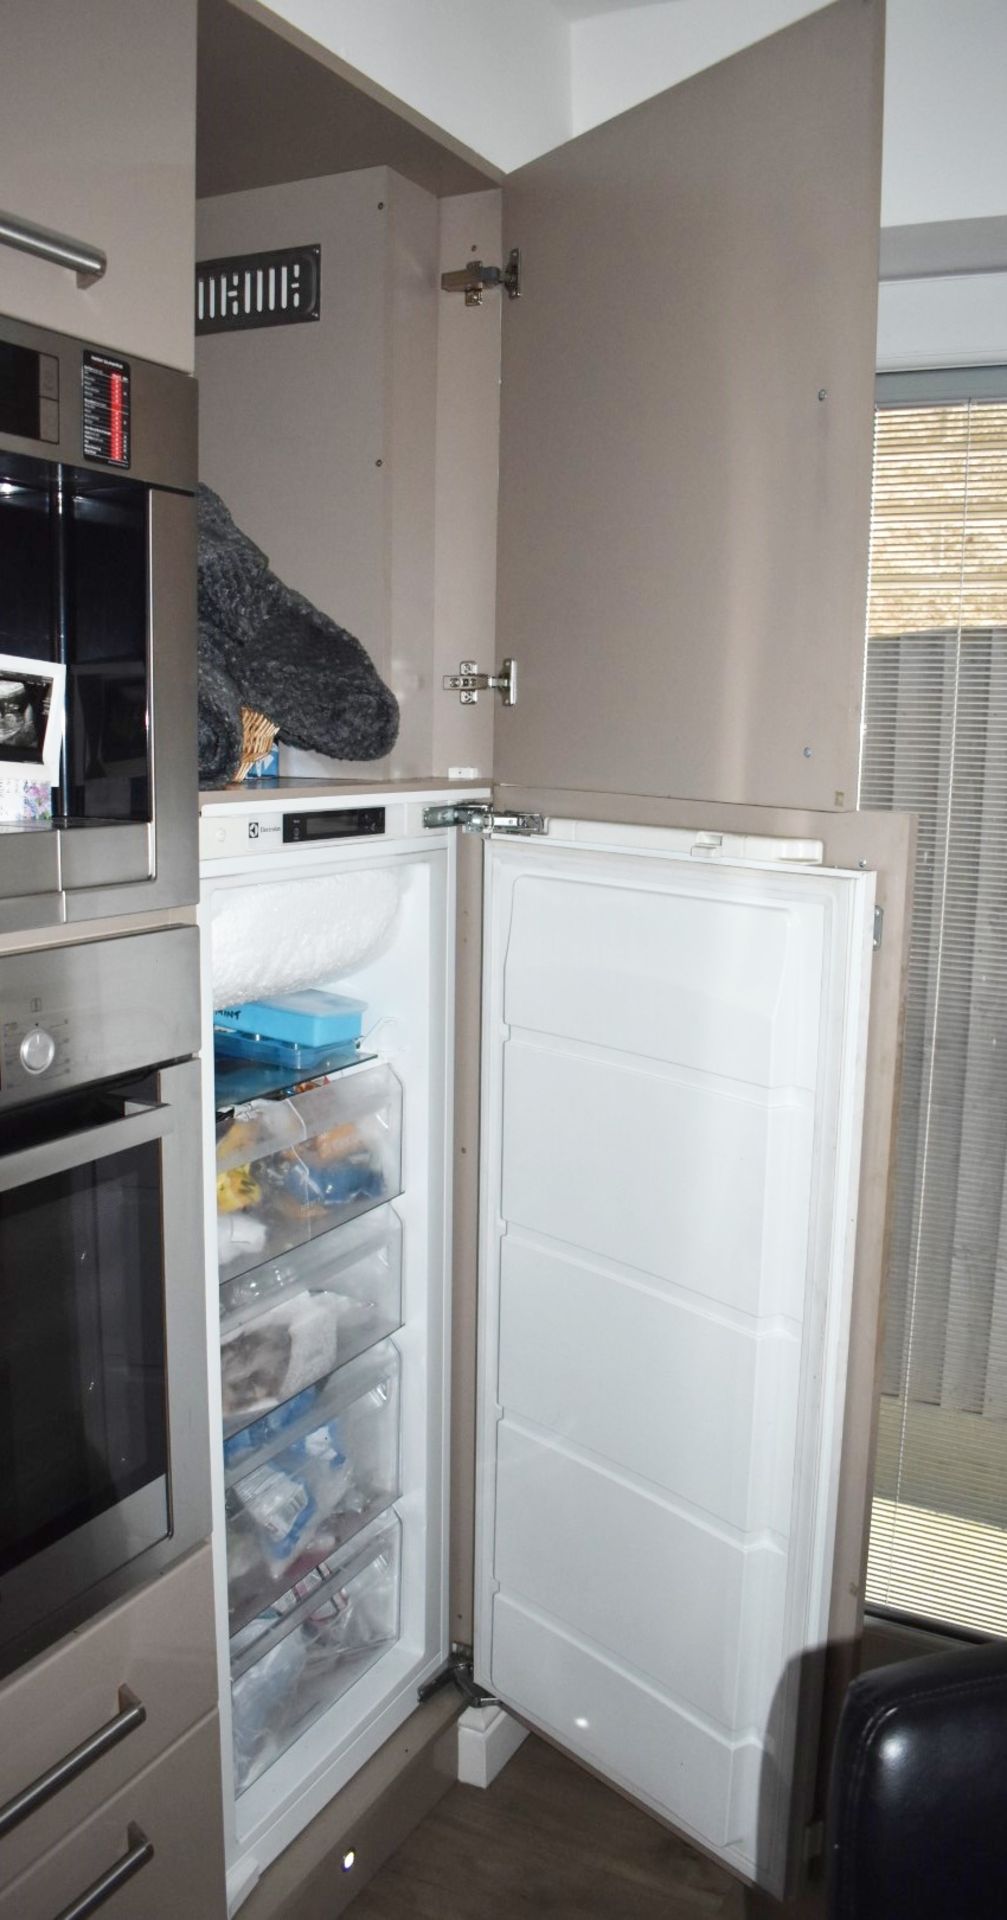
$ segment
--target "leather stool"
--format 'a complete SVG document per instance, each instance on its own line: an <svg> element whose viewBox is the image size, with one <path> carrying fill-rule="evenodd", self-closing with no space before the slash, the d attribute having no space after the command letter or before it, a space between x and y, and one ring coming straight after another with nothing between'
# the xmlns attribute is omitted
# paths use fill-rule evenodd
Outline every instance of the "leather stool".
<svg viewBox="0 0 1007 1920"><path fill-rule="evenodd" d="M1007 1920L1007 1641L879 1668L856 1679L848 1690L834 1749L828 1820L828 1920Z"/></svg>

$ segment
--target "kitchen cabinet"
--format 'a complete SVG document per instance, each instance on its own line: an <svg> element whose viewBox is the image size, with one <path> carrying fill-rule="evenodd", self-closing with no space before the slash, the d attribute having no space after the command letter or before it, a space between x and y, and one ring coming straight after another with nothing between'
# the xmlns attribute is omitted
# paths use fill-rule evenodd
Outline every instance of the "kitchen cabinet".
<svg viewBox="0 0 1007 1920"><path fill-rule="evenodd" d="M7 1887L114 1796L216 1708L217 1690L210 1555L205 1545L121 1604L108 1609L7 1681L0 1695L0 1711L8 1728L18 1728L17 1737L6 1740L0 1762L0 1808L8 1804L119 1716L135 1720L122 1737L7 1832L0 1843L0 1887Z"/></svg>
<svg viewBox="0 0 1007 1920"><path fill-rule="evenodd" d="M4 0L0 10L4 55L0 133L5 219L28 223L94 246L107 255L107 271L87 286L79 286L74 272L5 246L0 247L0 310L18 319L192 371L192 266L195 175L196 0L46 0L27 8L17 0Z"/></svg>
<svg viewBox="0 0 1007 1920"><path fill-rule="evenodd" d="M389 1335L401 1357L402 1474L388 1564L399 1570L399 1632L381 1657L239 1786L229 1841L231 1906L412 1710L466 1624L465 1541L474 1525L473 1671L504 1703L758 1886L782 1891L811 1821L822 1647L850 1632L857 1605L871 1369L895 1056L909 830L854 814L870 463L880 106L880 8L860 0L838 3L521 171L503 187L504 251L521 248L522 296L504 307L497 654L518 660L518 704L495 710L493 813L454 817L456 790L351 785L202 799L207 1038L211 1041L215 945L235 911L267 963L272 929L340 925L339 883L388 873L397 887L395 931L347 968L318 957L313 979L366 1000L375 1047L403 1089L402 1326ZM312 1597L353 1579L341 1563L305 1570L295 1560L271 1651L316 1622ZM284 842L283 805L334 815L360 804L386 809L383 843L335 828ZM445 1310L452 1218L456 1324L470 1329L478 1268L479 1353L454 1359L461 1412L450 1447ZM222 1671L251 1672L227 1620L228 1466L218 1462L218 1610ZM448 1598L448 1483L455 1501L457 1591ZM466 825L485 840L476 875L456 845ZM463 1438L473 1381L479 1398L474 1449ZM877 901L889 915L889 944L875 957ZM468 1020L456 1062L451 1038L459 1005ZM210 1350L221 1337L216 1295L211 1296Z"/></svg>
<svg viewBox="0 0 1007 1920"><path fill-rule="evenodd" d="M207 335L198 340L201 471L283 577L362 638L400 701L401 736L385 767L367 768L286 753L288 770L302 776L417 778L461 768L510 784L844 811L856 805L871 458L881 123L880 4L837 3L521 169L502 186L503 234L494 231L490 194L456 197L438 202L388 167L216 196L198 207L199 255L210 258L314 241L322 245L322 312L317 324ZM521 252L521 297L486 291L480 308L438 288L439 271L507 256ZM485 672L516 659L519 698L506 708L488 693L465 709L440 684L467 657Z"/></svg>
<svg viewBox="0 0 1007 1920"><path fill-rule="evenodd" d="M525 290L503 310L497 656L519 661L519 702L496 713L493 772L502 783L840 810L856 805L871 461L880 174L882 9L871 0L842 0L533 163L505 181L503 250L521 247Z"/></svg>
<svg viewBox="0 0 1007 1920"><path fill-rule="evenodd" d="M177 1920L184 1914L200 1920L223 1920L225 1908L218 1780L219 1732L216 1713L212 1712L0 1893L1 1920L53 1920L53 1915L78 1911L77 1903L90 1893L93 1903L78 1908L83 1913L96 1912L107 1901L117 1920Z"/></svg>

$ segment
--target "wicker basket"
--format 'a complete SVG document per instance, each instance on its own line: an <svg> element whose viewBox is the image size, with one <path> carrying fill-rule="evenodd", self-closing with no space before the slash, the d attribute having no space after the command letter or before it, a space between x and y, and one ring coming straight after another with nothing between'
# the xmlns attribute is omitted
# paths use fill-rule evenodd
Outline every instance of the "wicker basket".
<svg viewBox="0 0 1007 1920"><path fill-rule="evenodd" d="M241 714L243 725L243 755L235 777L238 782L243 781L256 761L270 752L279 730L263 713L246 707L241 707Z"/></svg>

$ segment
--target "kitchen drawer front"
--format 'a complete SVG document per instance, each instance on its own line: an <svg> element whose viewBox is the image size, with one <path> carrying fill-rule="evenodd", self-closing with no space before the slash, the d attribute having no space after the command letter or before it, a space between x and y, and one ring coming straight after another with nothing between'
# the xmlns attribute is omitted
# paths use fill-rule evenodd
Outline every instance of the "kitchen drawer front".
<svg viewBox="0 0 1007 1920"><path fill-rule="evenodd" d="M204 1546L126 1601L113 1607L11 1678L0 1690L0 1809L118 1715L124 1704L119 1691L124 1687L144 1706L146 1718L0 1839L0 1888L131 1780L217 1705L217 1685L210 1549Z"/></svg>
<svg viewBox="0 0 1007 1920"><path fill-rule="evenodd" d="M54 1920L130 1853L140 1857L147 1843L153 1854L94 1911L106 1920L224 1920L226 1905L220 1775L219 1725L215 1711L161 1757L0 1893L0 1920Z"/></svg>

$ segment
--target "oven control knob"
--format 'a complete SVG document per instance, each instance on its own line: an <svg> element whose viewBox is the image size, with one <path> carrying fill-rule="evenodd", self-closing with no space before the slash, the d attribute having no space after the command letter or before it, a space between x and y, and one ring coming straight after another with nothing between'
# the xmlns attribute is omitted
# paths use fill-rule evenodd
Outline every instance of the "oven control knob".
<svg viewBox="0 0 1007 1920"><path fill-rule="evenodd" d="M52 1036L42 1028L35 1028L27 1033L22 1040L19 1051L22 1065L27 1072L34 1074L42 1074L52 1065L56 1052L56 1044Z"/></svg>

